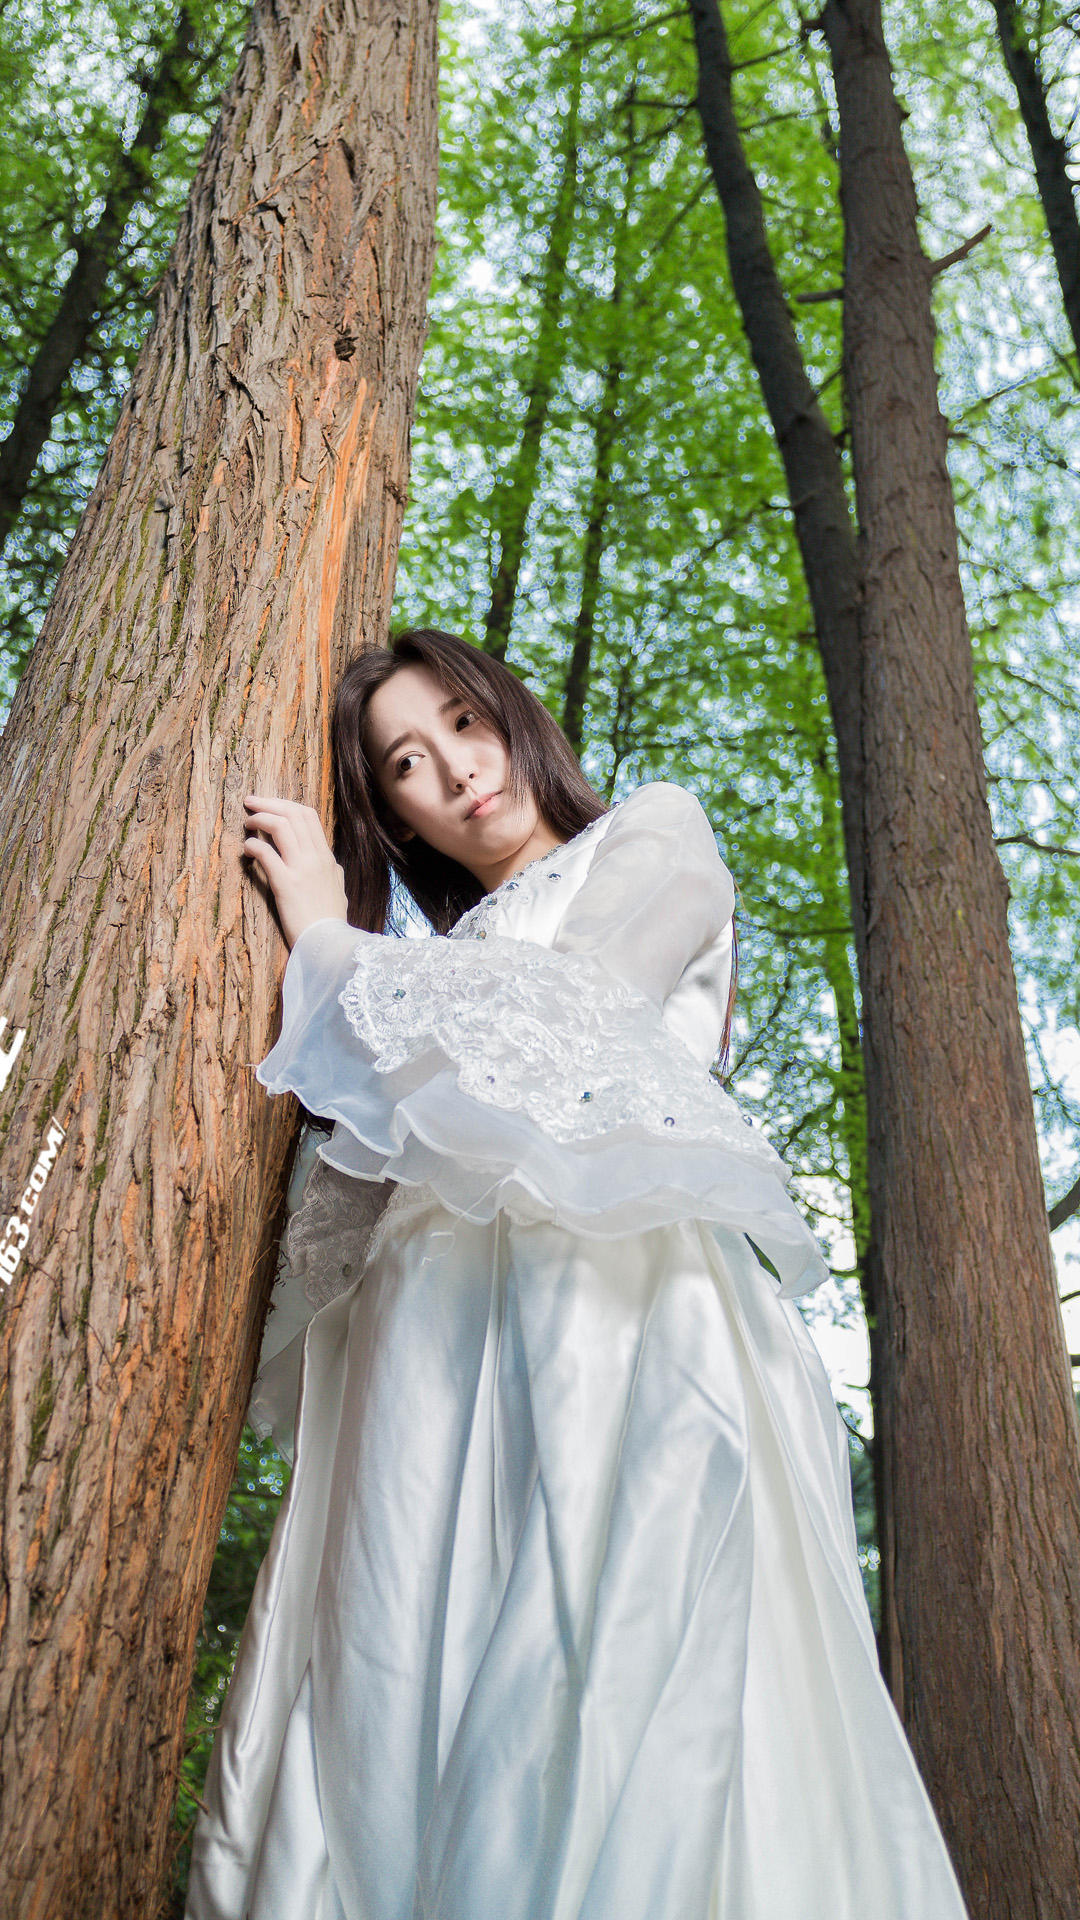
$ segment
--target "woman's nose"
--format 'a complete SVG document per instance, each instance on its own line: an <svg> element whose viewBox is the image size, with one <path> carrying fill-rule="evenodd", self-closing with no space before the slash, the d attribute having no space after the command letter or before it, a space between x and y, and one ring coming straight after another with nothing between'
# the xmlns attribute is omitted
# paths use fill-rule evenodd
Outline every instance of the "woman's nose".
<svg viewBox="0 0 1080 1920"><path fill-rule="evenodd" d="M474 763L474 756L466 750L452 752L448 757L448 777L455 791L459 791L476 778L476 769Z"/></svg>

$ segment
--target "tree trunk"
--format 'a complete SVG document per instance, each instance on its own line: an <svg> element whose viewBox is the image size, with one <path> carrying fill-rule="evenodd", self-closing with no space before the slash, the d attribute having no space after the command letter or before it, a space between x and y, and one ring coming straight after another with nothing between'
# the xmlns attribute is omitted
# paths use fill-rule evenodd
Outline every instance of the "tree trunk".
<svg viewBox="0 0 1080 1920"><path fill-rule="evenodd" d="M581 591L564 691L561 726L578 756L583 749L585 716L591 673L597 607L601 584L601 568L606 545L606 529L614 498L613 463L619 424L618 398L623 369L619 348L613 348L604 370L602 389L594 430L595 465L587 515L583 550ZM613 317L617 318L622 288L618 281L611 302Z"/></svg>
<svg viewBox="0 0 1080 1920"><path fill-rule="evenodd" d="M862 1439L872 1472L876 1545L879 1549L877 1646L881 1671L888 1685L892 1679L892 1648L883 1624L893 1610L883 1538L892 1538L888 1477L885 1470L885 1421L882 1399L887 1377L882 1350L882 1330L874 1307L872 1261L873 1242L869 1179L865 1065L858 1003L852 971L850 929L843 924L849 900L842 881L843 849L827 749L823 740L814 747L814 767L821 810L820 831L829 874L839 876L836 884L823 890L824 937L824 972L835 1002L840 1066L837 1078L841 1109L839 1136L845 1154L856 1274L864 1307L869 1351L868 1388L872 1409L873 1435Z"/></svg>
<svg viewBox="0 0 1080 1920"><path fill-rule="evenodd" d="M858 553L841 460L833 434L806 371L787 301L769 248L760 193L743 148L732 99L732 65L719 0L688 0L699 61L698 106L707 158L725 215L728 260L734 291L784 468L838 745L845 844L853 895L860 896L862 791L861 778L860 662L857 623Z"/></svg>
<svg viewBox="0 0 1080 1920"><path fill-rule="evenodd" d="M628 151L624 195L613 246L612 288L607 310L608 340L600 400L594 423L594 472L587 513L583 548L581 592L563 694L562 728L579 758L584 744L585 713L591 674L596 615L601 585L601 569L607 542L607 525L614 500L613 467L620 426L619 399L624 370L622 332L626 283L626 256L633 199L637 148L631 108L628 124Z"/></svg>
<svg viewBox="0 0 1080 1920"><path fill-rule="evenodd" d="M837 1087L842 1112L838 1132L846 1161L856 1270L863 1284L871 1239L867 1162L865 1076L856 990L851 961L851 930L847 922L850 900L844 881L843 840L835 793L835 782L827 740L819 738L811 744L813 780L820 810L818 826L826 872L822 885L823 941L823 970L835 1004L839 1059Z"/></svg>
<svg viewBox="0 0 1080 1920"><path fill-rule="evenodd" d="M184 8L147 89L143 117L131 147L120 155L102 212L93 230L80 239L58 310L32 362L8 437L0 445L0 554L14 525L72 369L86 349L131 214L152 183L150 164L173 116L188 104L191 87L200 74L190 15Z"/></svg>
<svg viewBox="0 0 1080 1920"><path fill-rule="evenodd" d="M157 313L109 452L0 743L0 1013L27 1034L2 1098L4 1190L13 1218L0 1243L5 1292L0 1450L4 1530L0 1625L0 1748L4 1783L0 1907L13 1920L154 1915L162 1876L196 1630L253 1374L296 1115L292 1101L268 1101L250 1071L272 1042L283 956L264 892L242 869L243 792L264 789L310 801L329 825L328 704L346 657L385 636L407 476L408 440L433 247L436 110L435 0L288 7L262 2L197 176Z"/></svg>
<svg viewBox="0 0 1080 1920"><path fill-rule="evenodd" d="M930 267L919 246L913 188L876 0L828 0L824 15L840 113L845 250L844 346L863 557L860 630L864 659L867 918L856 922L860 943L881 1386L892 1594L888 1619L895 1692L976 1920L1064 1920L1075 1913L1080 1869L1080 1450L1050 1245L1006 919L1007 890L993 844L933 350Z"/></svg>
<svg viewBox="0 0 1080 1920"><path fill-rule="evenodd" d="M525 391L526 409L515 456L497 480L494 496L494 515L499 551L485 623L484 649L499 659L506 657L525 546L527 523L536 492L543 439L552 401L565 355L560 323L577 204L579 149L579 123L582 77L581 5L575 11L575 40L569 104L561 138L559 182L550 226L540 296L537 334Z"/></svg>
<svg viewBox="0 0 1080 1920"><path fill-rule="evenodd" d="M1053 251L1064 307L1077 355L1080 360L1080 230L1073 184L1068 172L1069 154L1067 142L1053 134L1038 59L1030 44L1016 0L993 0L1000 44L1015 88L1035 167L1036 180Z"/></svg>
<svg viewBox="0 0 1080 1920"><path fill-rule="evenodd" d="M866 920L863 838L862 668L857 614L859 583L858 547L837 443L807 373L787 301L768 243L760 191L745 154L734 110L731 62L723 16L717 0L688 0L698 57L698 106L707 158L725 216L727 253L733 288L783 465L828 695L837 748L844 847L855 930ZM876 1470L883 1447L873 1266L866 1243L867 1227L856 1175L851 1190L854 1228L860 1247L860 1284L870 1335L870 1391L875 1433L875 1485L878 1537L888 1533L887 1482ZM846 1060L845 1126L860 1136L865 1166L865 1121L861 1068ZM842 992L836 1000L842 1047L851 1045L850 1008ZM883 1609L887 1602L889 1566L883 1554L880 1577ZM883 1673L890 1680L889 1643L879 1637ZM835 954L827 950L826 957L841 982Z"/></svg>

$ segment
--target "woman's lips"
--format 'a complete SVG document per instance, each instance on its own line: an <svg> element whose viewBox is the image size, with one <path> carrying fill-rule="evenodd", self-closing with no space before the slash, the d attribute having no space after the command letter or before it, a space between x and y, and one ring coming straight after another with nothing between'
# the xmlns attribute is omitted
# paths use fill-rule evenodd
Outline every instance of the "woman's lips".
<svg viewBox="0 0 1080 1920"><path fill-rule="evenodd" d="M500 793L496 792L482 798L467 812L466 819L470 820L483 817L490 812L499 797Z"/></svg>

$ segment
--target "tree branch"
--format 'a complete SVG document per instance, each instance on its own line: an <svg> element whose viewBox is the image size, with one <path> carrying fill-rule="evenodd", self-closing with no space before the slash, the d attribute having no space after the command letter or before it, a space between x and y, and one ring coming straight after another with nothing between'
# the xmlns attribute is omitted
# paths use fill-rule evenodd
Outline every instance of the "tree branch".
<svg viewBox="0 0 1080 1920"><path fill-rule="evenodd" d="M948 254L928 263L929 272L934 276L964 258L983 240L992 232L992 224L988 224ZM843 286L819 291L795 294L794 298L797 304L814 304L844 299Z"/></svg>
<svg viewBox="0 0 1080 1920"><path fill-rule="evenodd" d="M981 229L946 255L928 263L929 272L933 277L963 259L992 232L992 223L988 223Z"/></svg>
<svg viewBox="0 0 1080 1920"><path fill-rule="evenodd" d="M1080 1211L1080 1176L1070 1189L1049 1211L1048 1218L1051 1233ZM1069 1298L1077 1296L1065 1296Z"/></svg>
<svg viewBox="0 0 1080 1920"><path fill-rule="evenodd" d="M768 63L786 53L799 47L801 41L795 40L748 59L744 60L731 62L731 73L741 72Z"/></svg>
<svg viewBox="0 0 1080 1920"><path fill-rule="evenodd" d="M1031 44L1018 0L992 0L1005 64L1013 81L1034 164L1036 179L1058 275L1063 304L1075 348L1080 355L1080 231L1073 184L1069 174L1070 155L1067 142L1055 134L1050 121L1046 82L1040 67L1039 47Z"/></svg>
<svg viewBox="0 0 1080 1920"><path fill-rule="evenodd" d="M994 845L1001 846L1019 844L1039 852L1067 858L1080 859L1080 848L1072 848L1051 843L1040 843L1030 834L1016 834L995 838Z"/></svg>

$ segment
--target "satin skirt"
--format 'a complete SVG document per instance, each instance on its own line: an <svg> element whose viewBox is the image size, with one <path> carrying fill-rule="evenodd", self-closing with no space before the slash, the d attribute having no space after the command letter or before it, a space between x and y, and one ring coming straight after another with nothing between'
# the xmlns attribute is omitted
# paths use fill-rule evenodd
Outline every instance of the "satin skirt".
<svg viewBox="0 0 1080 1920"><path fill-rule="evenodd" d="M879 1671L857 1561L845 1433L809 1332L738 1234L688 1221L618 1241L583 1241L554 1225L468 1222L422 1197L389 1220L361 1283L317 1313L304 1337L295 1467L253 1597L213 1753L193 1849L186 1920L872 1920L963 1920L964 1908L938 1827Z"/></svg>

